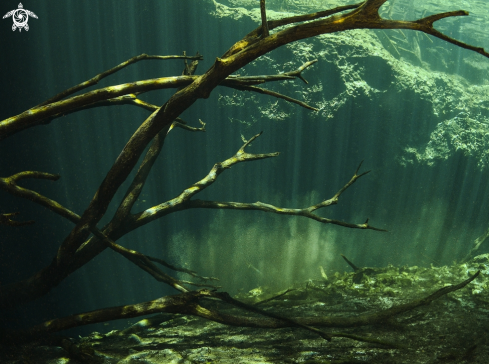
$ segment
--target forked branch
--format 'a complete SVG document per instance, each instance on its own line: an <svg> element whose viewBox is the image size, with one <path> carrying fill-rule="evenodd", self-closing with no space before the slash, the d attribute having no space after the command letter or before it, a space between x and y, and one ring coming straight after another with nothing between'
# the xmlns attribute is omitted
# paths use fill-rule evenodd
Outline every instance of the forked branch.
<svg viewBox="0 0 489 364"><path fill-rule="evenodd" d="M24 129L43 124L47 124L56 118L78 111L97 107L130 104L138 106L154 112L159 107L142 102L137 97L143 93L155 90L173 88L181 89L191 84L201 76L186 75L158 78L111 86L95 90L63 100L59 100L59 95L52 98L53 102L49 103L45 102L18 115L11 117L0 122L0 141ZM243 76L230 76L222 80L221 86L233 88L251 86L266 83L299 78L304 81L302 72L318 60L307 62L296 70L281 74L273 75ZM270 95L303 105L290 98L283 97L279 94L267 93ZM67 94L73 93L67 89ZM256 92L265 93L260 91Z"/></svg>
<svg viewBox="0 0 489 364"><path fill-rule="evenodd" d="M19 214L19 212L16 212L12 213L6 213L0 214L0 225L16 226L20 226L29 225L33 224L35 222L33 220L25 221L17 221L13 220L13 217Z"/></svg>
<svg viewBox="0 0 489 364"><path fill-rule="evenodd" d="M186 59L197 60L203 60L203 56L199 54L195 56L187 56L184 51L184 56L171 55L173 56L166 56L152 55L142 54L138 56L133 57L117 66L110 69L97 75L90 79L80 84L70 88L60 93L38 105L37 107L43 106L60 100L66 97L91 86L97 84L101 80L106 77L134 63L138 62L142 60L160 60L181 59L188 60Z"/></svg>
<svg viewBox="0 0 489 364"><path fill-rule="evenodd" d="M205 286L217 288L215 286L199 284L192 282L178 280L166 274L151 262L154 261L173 269L181 272L190 273L195 277L203 279L214 279L212 278L198 276L195 272L173 266L160 259L147 256L136 251L125 248L116 243L95 227L91 227L90 231L110 248L123 256L153 276L156 280L166 283L176 289L183 292L187 291L181 284L187 284L199 286ZM27 178L42 178L56 181L60 176L41 172L32 172L22 172L7 178L0 179L0 187L7 191L20 197L28 199L45 207L76 224L80 220L80 216L54 201L34 191L18 186L16 181ZM16 223L16 226L28 224L33 222ZM6 217L10 219L10 215Z"/></svg>
<svg viewBox="0 0 489 364"><path fill-rule="evenodd" d="M341 194L359 178L370 172L368 171L358 174L361 162L355 173L348 183L347 183L331 198L309 207L298 209L279 207L273 205L260 202L251 203L229 202L224 202L197 200L192 200L186 203L186 208L212 208L227 209L250 210L254 210L286 215L307 217L322 223L338 225L350 228L365 229L380 231L386 231L386 230L374 227L368 224L368 218L364 224L355 224L327 218L319 216L312 212L321 208L333 205L337 203Z"/></svg>

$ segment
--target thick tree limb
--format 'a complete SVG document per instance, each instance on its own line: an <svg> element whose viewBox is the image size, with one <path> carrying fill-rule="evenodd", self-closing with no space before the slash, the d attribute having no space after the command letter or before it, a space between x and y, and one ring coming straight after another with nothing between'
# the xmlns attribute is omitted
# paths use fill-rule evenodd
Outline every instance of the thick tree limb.
<svg viewBox="0 0 489 364"><path fill-rule="evenodd" d="M356 9L365 2L360 3L351 5L343 6L332 9L314 13L290 17L277 20L272 20L267 22L269 30L272 30L278 27L301 22L315 20L320 18L324 18L343 11ZM248 34L241 40L235 43L222 57L228 57L240 51L258 40L261 34L262 30L262 25Z"/></svg>
<svg viewBox="0 0 489 364"><path fill-rule="evenodd" d="M49 117L37 120L34 125L46 125L50 123L54 120L60 117L69 115L80 111L103 107L111 106L130 105L136 106L152 112L156 110L158 106L151 104L137 98L138 93L131 93L125 95L112 98L105 100L95 102L88 105L77 108L71 109L68 111L61 113L59 113Z"/></svg>
<svg viewBox="0 0 489 364"><path fill-rule="evenodd" d="M410 311L421 306L428 305L433 301L449 293L463 288L475 279L480 273L480 271L458 285L450 285L442 288L428 296L375 313L362 314L355 317L343 317L321 316L285 318L243 303L233 299L225 292L217 292L204 289L171 296L167 296L151 301L130 305L108 308L51 320L21 332L9 333L8 337L2 338L6 341L21 338L33 339L38 336L60 331L75 327L118 319L137 317L161 312L187 314L202 317L220 323L233 326L263 328L301 327L313 331L329 340L333 337L345 337L365 341L363 337L345 333L325 333L311 326L328 327L357 327L382 323L394 316ZM247 317L225 314L217 311L202 307L199 300L203 298L216 298L248 311L256 312L267 317ZM374 340L369 342L381 343L389 345L389 343Z"/></svg>
<svg viewBox="0 0 489 364"><path fill-rule="evenodd" d="M94 108L110 106L129 105L137 106L152 112L156 110L158 106L151 104L137 98L137 96L143 92L136 92L96 102L74 109L39 120L39 125L44 125L48 124L53 120L59 117L68 115L77 112ZM196 58L189 66L187 63L185 58L185 68L182 75L193 75L198 65L198 61ZM197 55L191 58L202 57L197 51ZM302 79L302 75L300 73L297 77ZM193 127L186 129L194 131ZM150 56L153 57L167 57L165 56ZM181 56L167 56L170 57L183 57ZM176 119L182 121L179 117ZM184 57L186 57L185 52L184 53ZM53 102L55 101L53 97Z"/></svg>

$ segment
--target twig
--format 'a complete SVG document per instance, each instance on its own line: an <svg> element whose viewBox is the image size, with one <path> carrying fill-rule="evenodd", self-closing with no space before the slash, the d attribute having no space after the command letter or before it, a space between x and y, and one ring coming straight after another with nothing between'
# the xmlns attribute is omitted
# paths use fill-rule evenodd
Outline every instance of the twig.
<svg viewBox="0 0 489 364"><path fill-rule="evenodd" d="M197 132L197 131L201 132L205 132L206 131L205 126L206 125L203 121L199 119L200 124L201 122L202 127L199 128L193 127L186 125L186 123L181 123L182 119L178 118L172 125L168 131L169 132L175 127L177 127L188 131Z"/></svg>
<svg viewBox="0 0 489 364"><path fill-rule="evenodd" d="M274 300L278 299L278 298L282 297L288 293L297 290L295 289L289 289L291 288L287 289L283 292L272 297L255 303L255 305L260 305L271 301Z"/></svg>
<svg viewBox="0 0 489 364"><path fill-rule="evenodd" d="M382 31L385 37L389 42L400 58L400 56L401 56L397 48L394 44L390 39L389 37L383 29Z"/></svg>
<svg viewBox="0 0 489 364"><path fill-rule="evenodd" d="M147 256L149 260L156 262L173 270L185 273L197 278L208 281L209 280L213 280L217 281L220 279L213 277L204 277L199 275L194 271L185 268L179 267L172 265L161 259L152 257L151 256Z"/></svg>
<svg viewBox="0 0 489 364"><path fill-rule="evenodd" d="M474 241L473 246L472 248L462 260L461 262L463 263L467 262L474 253L474 252L478 250L480 246L489 236L489 228L488 228L483 235L480 236Z"/></svg>
<svg viewBox="0 0 489 364"><path fill-rule="evenodd" d="M359 268L349 260L342 254L341 253L342 258L351 266L355 273L356 272L361 269Z"/></svg>
<svg viewBox="0 0 489 364"><path fill-rule="evenodd" d="M316 58L315 60L309 61L305 63L296 70L294 71L286 72L285 75L287 75L300 78L305 84L308 84L308 81L304 79L302 75L302 71L319 61Z"/></svg>
<svg viewBox="0 0 489 364"><path fill-rule="evenodd" d="M262 37L268 37L269 35L269 30L267 22L266 9L266 7L265 0L260 0L261 19L262 21Z"/></svg>
<svg viewBox="0 0 489 364"><path fill-rule="evenodd" d="M311 106L301 101L282 94L269 90L254 86L235 86L237 87L232 87L238 90L245 91L255 92L268 95L271 96L288 101L289 102L294 103L305 108L315 111L319 111L319 109Z"/></svg>

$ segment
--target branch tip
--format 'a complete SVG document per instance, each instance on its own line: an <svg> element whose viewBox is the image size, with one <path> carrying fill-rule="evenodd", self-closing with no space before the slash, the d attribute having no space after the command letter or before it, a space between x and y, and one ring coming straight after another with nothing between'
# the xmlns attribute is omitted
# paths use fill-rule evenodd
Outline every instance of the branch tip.
<svg viewBox="0 0 489 364"><path fill-rule="evenodd" d="M261 132L257 134L252 137L244 144L240 150L240 151L244 151L245 148L253 141L257 138L262 135L263 131L261 131Z"/></svg>
<svg viewBox="0 0 489 364"><path fill-rule="evenodd" d="M364 161L363 159L358 166L355 172L355 174L356 176L358 172L362 165Z"/></svg>
<svg viewBox="0 0 489 364"><path fill-rule="evenodd" d="M367 170L369 171L366 171L362 173L359 175L357 175L357 178L359 178L371 172L371 170Z"/></svg>
<svg viewBox="0 0 489 364"><path fill-rule="evenodd" d="M14 212L12 213L0 214L0 225L17 226L21 226L34 224L35 222L36 221L32 220L21 222L13 220L12 217L20 214L20 212Z"/></svg>

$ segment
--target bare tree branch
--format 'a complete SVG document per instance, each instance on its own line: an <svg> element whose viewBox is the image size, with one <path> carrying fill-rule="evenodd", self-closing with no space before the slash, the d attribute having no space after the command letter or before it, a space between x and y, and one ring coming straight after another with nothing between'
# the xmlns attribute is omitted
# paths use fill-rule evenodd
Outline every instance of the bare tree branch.
<svg viewBox="0 0 489 364"><path fill-rule="evenodd" d="M34 224L32 223L36 222L32 220L26 221L21 222L13 220L12 217L18 215L19 213L20 212L15 212L13 213L8 213L0 214L0 225L17 226L21 226Z"/></svg>
<svg viewBox="0 0 489 364"><path fill-rule="evenodd" d="M146 210L146 211L134 215L135 222L138 226L175 211L191 208L206 208L225 209L254 210L287 215L307 217L322 223L333 224L351 228L364 229L369 229L379 231L386 231L386 230L370 226L367 219L365 223L361 224L354 224L341 221L318 216L312 211L325 207L337 204L341 194L359 178L370 172L368 171L358 174L359 169L362 163L360 163L355 173L348 183L343 186L331 199L325 200L318 204L308 207L300 209L294 209L282 207L278 207L260 202L251 203L229 202L224 202L197 200L184 201L178 197L169 201ZM206 188L212 181L206 177L203 181L207 179ZM251 143L259 134L248 141L247 144ZM212 170L208 175L213 175Z"/></svg>
<svg viewBox="0 0 489 364"><path fill-rule="evenodd" d="M0 178L0 187L10 193L28 199L41 205L66 218L75 224L80 220L80 216L60 205L59 203L31 190L23 188L17 185L17 181L27 178L34 178L54 180L55 181L59 179L59 175L54 175L46 173L29 171L18 173L8 178ZM160 259L149 257L136 251L127 249L117 244L95 227L91 227L90 231L114 251L120 254L153 276L157 280L168 284L179 291L186 291L181 284L190 284L200 286L216 287L214 286L198 284L186 281L184 282L177 280L161 271L151 261L156 261L170 268L177 268ZM121 205L117 211L113 221L122 221L130 212L131 207L137 199L152 166L161 149L166 133L161 132L155 139L140 167L140 168ZM179 267L178 271L190 273L195 277L203 279L210 279L207 277L200 277L194 272Z"/></svg>
<svg viewBox="0 0 489 364"><path fill-rule="evenodd" d="M22 172L10 177L0 179L0 187L8 192L30 200L39 204L66 218L75 224L80 220L80 216L76 214L52 200L36 192L20 187L15 183L19 180L27 178L40 178L52 180L57 180L59 176L41 172ZM104 242L109 247L122 255L149 273L159 281L166 283L178 290L186 292L186 289L181 286L181 282L165 274L154 265L148 257L136 251L127 249L115 243L100 231L93 226L90 231Z"/></svg>
<svg viewBox="0 0 489 364"><path fill-rule="evenodd" d="M66 209L55 201L48 198L34 191L18 186L17 181L28 178L44 179L56 181L61 177L58 175L42 172L32 171L24 171L9 177L4 178L0 178L0 188L8 192L13 195L27 199L43 206L64 217L72 222L76 223L79 219L79 216Z"/></svg>
<svg viewBox="0 0 489 364"><path fill-rule="evenodd" d="M464 263L468 261L475 252L479 249L480 245L486 241L489 236L489 227L485 232L474 241L473 246L472 248L462 260L461 262Z"/></svg>
<svg viewBox="0 0 489 364"><path fill-rule="evenodd" d="M203 60L203 56L198 54L195 56L186 56L185 54L182 56L165 56L153 55L141 54L141 55L133 57L126 61L113 68L101 73L86 81L62 92L36 106L37 107L43 106L60 100L81 90L89 87L98 83L102 79L132 64L142 60L148 60L155 59L159 60L182 59Z"/></svg>
<svg viewBox="0 0 489 364"><path fill-rule="evenodd" d="M361 3L350 5L338 7L332 9L314 13L289 17L277 20L271 20L267 22L269 30L272 30L278 27L301 22L315 20L321 18L327 17L340 12L348 10L352 10L357 8L365 2L361 2ZM258 40L261 34L262 30L262 25L248 34L241 40L235 43L222 57L228 57L240 51Z"/></svg>
<svg viewBox="0 0 489 364"><path fill-rule="evenodd" d="M94 103L125 95L162 88L181 88L172 97L150 115L133 134L106 175L84 213L61 245L52 264L14 288L0 290L1 301L16 295L17 303L37 298L62 280L86 258L103 249L86 241L105 214L115 194L137 164L146 147L160 133L165 134L181 114L199 99L207 98L216 87L230 82L236 85L236 78L231 75L260 56L289 43L318 35L354 29L410 29L424 32L466 49L472 50L489 57L483 48L477 48L455 40L433 29L433 22L444 18L469 15L464 10L433 15L416 21L399 21L382 19L377 12L385 0L367 0L348 9L343 7L298 18L288 18L278 23L268 22L269 30L279 23L284 27L268 36L260 37L260 32L253 32L231 47L221 58L217 58L209 70L201 76L181 76L142 81L97 90L65 100L52 103L28 110L21 114L0 122L0 139L31 126L43 123L43 119ZM344 226L369 229L368 221L359 225L343 223L319 217L311 212L317 209L336 203L338 196L361 176L356 173L351 180L331 199L305 209L290 209L285 214L305 216L326 223L337 223ZM165 205L155 206L165 213L171 210L168 203L172 201L177 202L178 208L183 209L198 202L189 199L212 183L216 176L208 176ZM277 153L258 155L243 152L247 142L235 157L240 161L266 158L277 155ZM119 221L104 228L103 234L115 239L124 232ZM149 209L137 215L136 225L156 215L157 209ZM260 210L280 213L275 206L256 203ZM213 173L221 173L228 162L228 166L235 162L228 160L221 164L215 164ZM253 86L252 80L246 80L246 86ZM40 197L30 194L31 198L41 201ZM27 191L13 189L20 193L27 195ZM289 79L291 74L283 74L284 79ZM228 208L223 204L218 208ZM152 109L151 105L143 105Z"/></svg>
<svg viewBox="0 0 489 364"><path fill-rule="evenodd" d="M137 317L161 312L187 314L201 317L227 325L245 327L267 328L300 327L314 332L329 340L334 337L344 337L364 341L364 337L339 332L333 333L325 333L311 326L330 327L355 327L382 323L392 317L429 304L433 301L449 293L463 288L475 279L481 273L479 272L459 284L446 286L425 297L392 307L386 310L374 313L368 313L353 317L320 316L285 318L243 303L232 298L226 292L217 292L204 289L171 296L167 296L154 300L131 305L107 308L51 320L26 330L9 334L12 340L30 338L75 327L118 319ZM216 298L240 308L260 314L270 318L256 317L246 317L226 314L203 307L198 303L201 298ZM389 345L392 344L381 341L368 341Z"/></svg>
<svg viewBox="0 0 489 364"><path fill-rule="evenodd" d="M298 104L298 105L313 111L319 111L319 109L311 106L299 100L290 97L279 93L254 86L235 86L237 87L232 87L234 88L241 91L246 91L255 92L259 93L264 94L285 100L292 103Z"/></svg>
<svg viewBox="0 0 489 364"><path fill-rule="evenodd" d="M57 101L44 105L32 108L16 116L11 117L0 122L0 141L15 133L30 127L42 124L47 124L56 118L76 111L103 106L110 106L122 104L133 104L144 108L151 111L155 111L155 107L137 99L136 96L149 91L161 89L174 88L180 89L191 84L200 76L188 75L186 74L181 76L167 77L145 80L102 88L97 90L90 91L84 94L75 96L65 100ZM247 76L245 77L231 76L223 79L221 85L226 87L247 86L256 85L265 83L298 78L303 79L301 72L316 62L307 62L298 69L287 73L276 75Z"/></svg>
<svg viewBox="0 0 489 364"><path fill-rule="evenodd" d="M178 196L173 199L134 215L129 212L138 198L151 169L161 150L167 132L163 130L155 138L137 172L120 205L108 226L102 232L93 226L88 229L106 246L122 255L161 282L166 283L178 290L185 291L182 284L200 285L192 282L177 280L167 275L157 268L151 261L157 262L177 271L188 273L201 279L207 280L215 278L197 276L194 272L185 270L181 268L177 269L160 259L147 256L136 251L125 248L115 243L109 236L120 236L156 219L180 210L192 208L212 208L257 210L266 212L307 217L323 223L329 223L352 228L382 230L371 226L367 222L363 224L353 224L318 216L312 213L319 208L336 204L341 194L359 178L369 172L358 174L361 163L350 181L344 186L330 199L309 207L301 209L282 208L260 202L252 203L223 202L194 200L190 200L194 195L211 185L224 170L237 163L278 156L278 153L258 154L252 154L245 152L245 148L251 144L261 133L254 136L243 145L234 156L220 163L216 163L206 177L186 189ZM10 182L6 191L17 191L18 196L27 198L44 206L75 223L81 218L76 214L63 207L56 202L34 192L17 186L15 182ZM92 258L94 254L84 254L84 250L100 253L103 249L94 249L93 243L89 240L77 250L77 257L83 256L82 263L71 265L69 270L64 273L72 272ZM24 172L9 178L15 181L21 177L25 178L33 173L47 178L54 179L59 176L44 174L37 172Z"/></svg>
<svg viewBox="0 0 489 364"><path fill-rule="evenodd" d="M127 223L135 228L143 225L163 216L173 212L178 211L192 207L188 203L193 196L211 185L223 171L238 163L273 157L279 156L278 152L262 154L252 154L245 152L245 148L254 140L261 135L261 133L254 136L243 145L234 156L222 162L216 163L205 177L191 186L187 188L174 198L170 200L150 208L142 212L133 215ZM196 208L201 206L192 206Z"/></svg>

